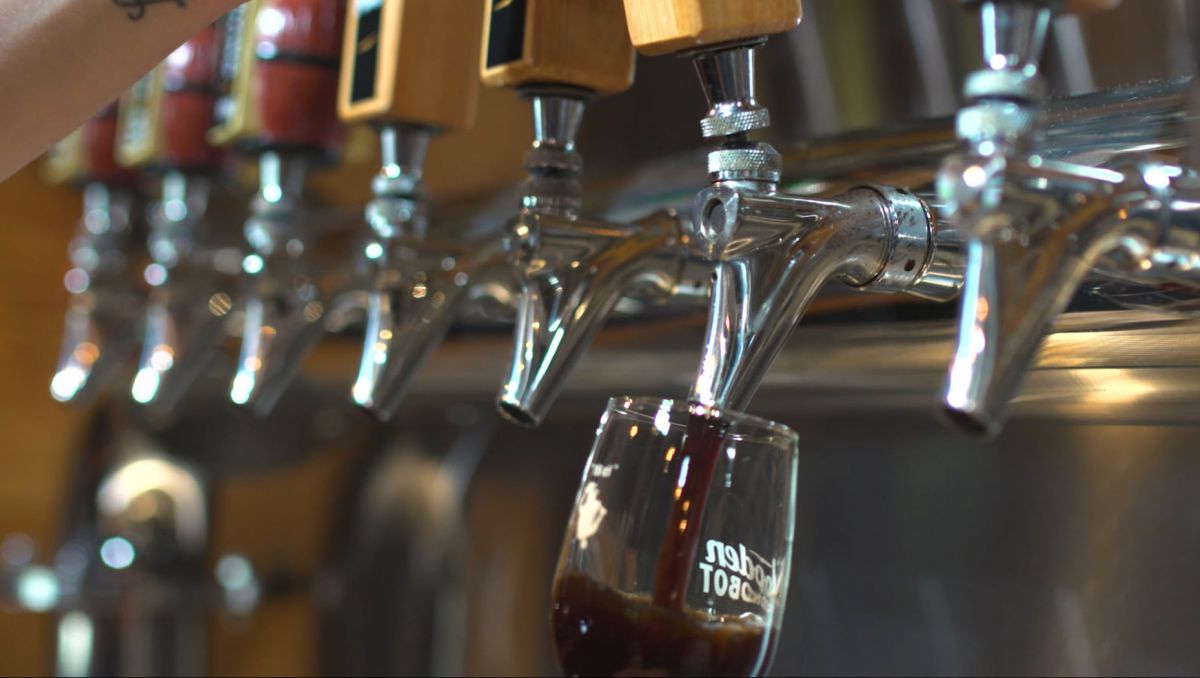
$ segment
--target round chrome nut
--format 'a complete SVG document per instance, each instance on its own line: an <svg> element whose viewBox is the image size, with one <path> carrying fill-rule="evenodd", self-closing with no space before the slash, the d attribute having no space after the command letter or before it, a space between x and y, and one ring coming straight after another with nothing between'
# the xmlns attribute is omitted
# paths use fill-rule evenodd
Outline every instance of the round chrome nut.
<svg viewBox="0 0 1200 678"><path fill-rule="evenodd" d="M770 127L770 115L768 109L761 107L755 108L731 108L727 110L716 109L700 121L703 137L710 138L740 134L755 130Z"/></svg>
<svg viewBox="0 0 1200 678"><path fill-rule="evenodd" d="M782 159L778 152L768 144L760 143L745 147L721 148L708 153L708 169L710 181L726 181L741 180L779 182L781 173Z"/></svg>

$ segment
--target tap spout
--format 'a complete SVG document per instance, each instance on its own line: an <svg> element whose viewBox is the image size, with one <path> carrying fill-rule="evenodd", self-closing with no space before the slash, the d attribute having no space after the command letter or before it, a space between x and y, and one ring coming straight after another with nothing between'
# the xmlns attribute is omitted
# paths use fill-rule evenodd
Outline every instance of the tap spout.
<svg viewBox="0 0 1200 678"><path fill-rule="evenodd" d="M236 368L229 395L234 404L246 406L259 417L269 414L297 373L305 356L318 344L323 335L326 315L339 298L330 298L310 260L312 253L306 254L306 243L297 226L300 210L299 200L307 168L304 158L265 153L260 160L260 189L244 231L251 251L243 258L244 290L242 336Z"/></svg>
<svg viewBox="0 0 1200 678"><path fill-rule="evenodd" d="M399 125L380 128L382 168L373 183L374 197L366 208L366 221L372 230L363 247L361 260L370 280L367 296L365 331L357 376L351 391L353 401L386 421L397 411L414 377L448 332L470 295L471 287L506 269L507 259L502 239L488 235L465 242L430 234L426 194L422 179L424 158L434 130L425 126Z"/></svg>
<svg viewBox="0 0 1200 678"><path fill-rule="evenodd" d="M997 435L1009 415L1010 405L1056 317L1065 309L1089 271L1108 261L1126 262L1127 269L1115 274L1135 278L1155 258L1146 254L1165 242L1174 228L1195 229L1195 199L1179 199L1178 179L1184 175L1179 168L1148 164L1120 172L1062 163L1005 161L1003 171L988 175L987 164L960 163L952 158L939 181L951 183L964 177L974 187L957 186L959 196L951 208L961 215L964 231L970 235L955 349L943 393L941 412L953 423L972 433Z"/></svg>
<svg viewBox="0 0 1200 678"><path fill-rule="evenodd" d="M376 272L374 285L368 295L364 344L352 395L354 402L384 420L390 419L399 408L413 380L434 350L439 346L466 304L473 286L507 270L507 258L501 241L488 239L474 247L428 240L392 243L389 249L389 263Z"/></svg>
<svg viewBox="0 0 1200 678"><path fill-rule="evenodd" d="M951 299L957 292L957 276L944 268L953 265L947 254L936 255L937 231L925 203L907 192L885 187L860 187L829 199L814 199L770 191L762 192L719 183L697 195L695 241L716 267L701 362L690 398L705 406L744 410L786 340L816 294L829 280L838 280L855 287L886 291L899 291L935 299Z"/></svg>
<svg viewBox="0 0 1200 678"><path fill-rule="evenodd" d="M516 320L513 356L497 401L501 412L512 421L531 427L543 420L570 373L622 295L643 290L668 296L680 279L684 263L682 224L673 212L661 212L629 225L573 218L524 210L511 226L516 252L516 269L521 291Z"/></svg>

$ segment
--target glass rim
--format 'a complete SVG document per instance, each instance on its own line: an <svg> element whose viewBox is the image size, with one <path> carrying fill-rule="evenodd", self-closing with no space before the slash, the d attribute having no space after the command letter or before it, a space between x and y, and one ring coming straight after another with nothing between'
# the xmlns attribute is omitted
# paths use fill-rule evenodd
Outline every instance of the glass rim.
<svg viewBox="0 0 1200 678"><path fill-rule="evenodd" d="M734 425L730 434L736 437L757 436L774 434L787 438L793 443L793 449L798 447L799 435L795 430L784 424L765 418L730 409L724 409L692 403L685 399L675 399L656 396L614 396L609 398L606 410L632 414L653 422L657 412L661 411L663 403L671 403L669 410L674 414L691 414L696 407L718 415L722 419ZM676 426L687 426L672 417L671 425Z"/></svg>

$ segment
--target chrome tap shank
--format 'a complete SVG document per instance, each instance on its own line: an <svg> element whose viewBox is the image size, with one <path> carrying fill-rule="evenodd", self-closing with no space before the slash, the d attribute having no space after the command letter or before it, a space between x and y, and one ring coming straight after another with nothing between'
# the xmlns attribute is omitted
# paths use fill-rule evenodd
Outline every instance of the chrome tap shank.
<svg viewBox="0 0 1200 678"><path fill-rule="evenodd" d="M534 111L534 142L526 157L527 176L520 214L508 225L510 253L521 293L518 304L513 355L498 397L499 410L512 421L532 427L543 420L572 370L622 296L639 291L651 299L667 299L683 279L683 226L673 211L658 212L628 225L580 218L582 158L575 144L588 94L566 87L527 89Z"/></svg>
<svg viewBox="0 0 1200 678"><path fill-rule="evenodd" d="M215 265L211 243L198 232L205 220L212 183L209 176L172 171L162 176L162 197L149 213L150 229L148 247L152 260L142 275L150 290L145 313L145 326L141 356L130 393L136 402L152 407L156 414L164 415L170 412L196 377L205 369L225 335L228 315L234 303L235 283L231 276L223 275Z"/></svg>
<svg viewBox="0 0 1200 678"><path fill-rule="evenodd" d="M983 235L968 241L966 274L956 345L946 384L942 410L952 422L971 432L993 435L998 433L1042 341L1090 271L1096 271L1127 280L1159 281L1167 279L1194 285L1183 249L1168 242L1195 240L1197 196L1193 182L1181 168L1150 163L1114 170L1036 160L1032 164L1019 159L1005 163L1005 173L991 177L977 189L999 198L995 204L972 213L965 205L981 205L992 199L977 195L956 206ZM967 165L965 173L980 165Z"/></svg>
<svg viewBox="0 0 1200 678"><path fill-rule="evenodd" d="M389 420L400 406L414 377L457 319L473 289L492 283L507 272L507 256L502 238L486 236L469 241L455 241L443 234L430 235L427 216L428 206L422 178L424 157L433 129L416 126L384 126L380 131L383 166L372 186L375 196L366 209L366 220L373 231L362 249L362 260L371 283L368 290L364 341L352 394L355 403Z"/></svg>
<svg viewBox="0 0 1200 678"><path fill-rule="evenodd" d="M1097 270L1120 278L1189 277L1177 243L1195 241L1195 182L1186 170L1152 161L1105 169L1047 160L1035 153L1043 86L1036 70L1052 7L1044 2L984 2L981 8L985 68L969 76L965 91L972 103L959 114L956 127L964 148L946 159L938 177L938 191L947 215L957 223L968 241L966 273L956 344L940 408L950 421L971 432L993 435L999 432L1040 344L1089 271Z"/></svg>
<svg viewBox="0 0 1200 678"><path fill-rule="evenodd" d="M243 259L244 289L242 335L235 375L229 391L230 398L235 404L247 406L257 415L264 416L270 412L300 369L303 360L319 342L326 330L326 321L361 303L354 293L356 288L353 276L340 269L317 265L314 252L308 251L310 233L300 227L300 199L307 169L306 158L267 152L260 156L260 188L244 230L250 253Z"/></svg>
<svg viewBox="0 0 1200 678"><path fill-rule="evenodd" d="M681 278L683 263L680 222L672 212L660 212L628 225L581 219L569 219L525 210L514 224L516 265L522 293L518 304L513 355L498 401L500 409L511 421L534 426L544 418L571 372L622 296L636 292L647 298L668 298Z"/></svg>
<svg viewBox="0 0 1200 678"><path fill-rule="evenodd" d="M693 58L711 108L701 125L704 136L721 139L721 145L709 154L710 187L699 192L694 203L695 222L689 235L695 251L715 266L705 341L690 399L709 408L745 409L765 374L814 297L830 279L863 289L903 292L936 300L953 299L961 282L959 246L952 233L935 225L927 205L914 195L891 187L862 187L828 199L816 199L779 192L781 157L769 144L749 142L746 133L769 125L769 114L754 101L754 42L699 52Z"/></svg>
<svg viewBox="0 0 1200 678"><path fill-rule="evenodd" d="M118 374L127 356L134 350L141 300L128 270L128 256L125 250L131 232L135 201L131 190L94 181L86 186L83 193L84 213L68 249L72 266L64 278L64 283L71 297L65 319L64 331L58 363L50 385L51 394L57 401L84 403L98 395L109 381Z"/></svg>

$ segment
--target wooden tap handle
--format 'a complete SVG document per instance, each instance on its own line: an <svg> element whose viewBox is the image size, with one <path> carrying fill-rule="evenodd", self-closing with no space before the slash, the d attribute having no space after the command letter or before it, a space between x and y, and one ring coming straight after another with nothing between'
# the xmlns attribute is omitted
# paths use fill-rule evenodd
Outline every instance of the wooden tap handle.
<svg viewBox="0 0 1200 678"><path fill-rule="evenodd" d="M623 91L633 83L634 55L623 13L618 0L487 0L481 70L483 82L489 86L516 87L532 84L564 85L606 94Z"/></svg>
<svg viewBox="0 0 1200 678"><path fill-rule="evenodd" d="M120 101L116 156L123 166L134 168L163 169L170 168L188 171L211 171L220 164L222 152L208 143L207 133L213 122L218 80L218 40L216 28L210 26L179 47L162 63L139 81Z"/></svg>
<svg viewBox="0 0 1200 678"><path fill-rule="evenodd" d="M802 16L801 0L624 0L630 35L634 46L645 55L657 55L692 50L726 42L745 40L787 31L798 25Z"/></svg>
<svg viewBox="0 0 1200 678"><path fill-rule="evenodd" d="M484 0L349 0L338 99L338 114L344 122L375 121L424 125L444 130L462 130L473 126L476 110L479 79L477 71L484 7Z"/></svg>
<svg viewBox="0 0 1200 678"><path fill-rule="evenodd" d="M273 150L334 155L343 135L336 111L338 77L347 0L249 0L224 18L221 31L220 94L216 108L216 123L209 133L210 142L250 152Z"/></svg>

